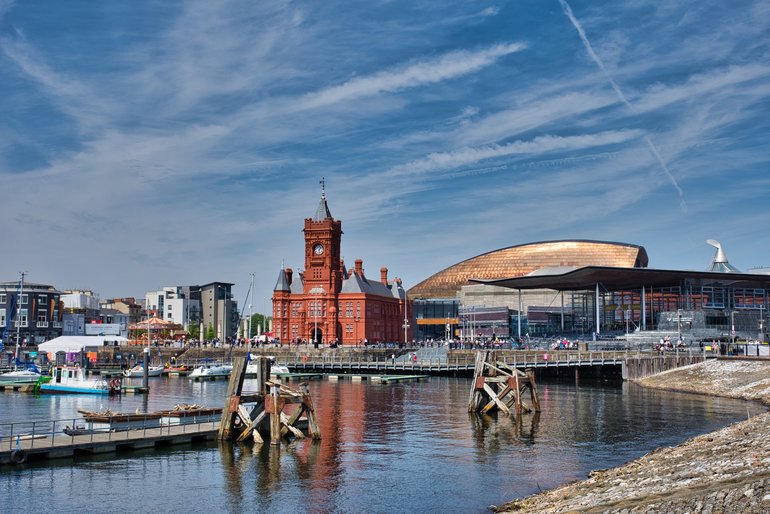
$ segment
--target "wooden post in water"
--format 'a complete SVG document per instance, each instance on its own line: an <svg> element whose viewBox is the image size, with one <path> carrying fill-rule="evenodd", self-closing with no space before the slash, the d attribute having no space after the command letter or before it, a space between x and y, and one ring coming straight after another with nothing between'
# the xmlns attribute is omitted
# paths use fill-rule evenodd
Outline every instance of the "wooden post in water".
<svg viewBox="0 0 770 514"><path fill-rule="evenodd" d="M270 387L270 395L266 402L271 408L269 409L270 419L270 426L271 444L276 445L280 444L281 432L281 422L280 417L282 410L280 403L280 381L279 381Z"/></svg>
<svg viewBox="0 0 770 514"><path fill-rule="evenodd" d="M309 435L314 439L320 439L321 435L310 395L306 385L298 390L282 384L277 380L273 382L269 380L270 360L263 357L257 357L257 391L243 392L242 388L247 364L245 358L236 358L231 376L224 411L220 424L219 439L230 439L237 436L237 442L243 442L251 436L257 445L263 443L263 437L269 429L271 445L279 445L283 437L305 438L305 434L296 426L303 414L307 417ZM290 416L284 412L284 407L293 403L297 406ZM245 404L253 404L252 408L247 408Z"/></svg>
<svg viewBox="0 0 770 514"><path fill-rule="evenodd" d="M220 440L231 439L235 421L240 405L240 397L244 381L247 362L245 357L236 357L233 362L233 368L230 377L227 394L220 424L219 435Z"/></svg>
<svg viewBox="0 0 770 514"><path fill-rule="evenodd" d="M510 414L513 406L517 413L541 410L534 378L534 373L530 370L525 373L510 365L497 359L497 352L482 351L477 353L474 379L469 401L469 412L480 413L487 413L493 410L499 410L506 414ZM527 387L530 391L532 408L522 402L522 393Z"/></svg>

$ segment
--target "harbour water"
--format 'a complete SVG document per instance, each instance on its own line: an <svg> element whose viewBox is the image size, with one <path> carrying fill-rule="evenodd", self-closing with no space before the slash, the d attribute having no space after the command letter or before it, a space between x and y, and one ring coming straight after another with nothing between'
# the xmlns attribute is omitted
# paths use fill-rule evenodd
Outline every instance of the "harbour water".
<svg viewBox="0 0 770 514"><path fill-rule="evenodd" d="M275 448L213 443L51 461L0 468L1 511L10 513L54 510L60 513L148 511L181 512L485 512L487 507L585 477L590 470L617 465L647 453L656 447L672 445L746 417L748 404L739 401L649 390L627 383L607 384L540 382L541 415L528 414L518 418L469 416L466 411L471 379L434 377L424 382L389 384L315 381L309 382L324 438L320 442L298 441ZM71 395L33 397L23 393L0 393L0 422L60 419L77 416L77 409L129 412L161 410L182 402L222 407L227 382L192 382L184 378L151 378L151 395L105 398Z"/></svg>

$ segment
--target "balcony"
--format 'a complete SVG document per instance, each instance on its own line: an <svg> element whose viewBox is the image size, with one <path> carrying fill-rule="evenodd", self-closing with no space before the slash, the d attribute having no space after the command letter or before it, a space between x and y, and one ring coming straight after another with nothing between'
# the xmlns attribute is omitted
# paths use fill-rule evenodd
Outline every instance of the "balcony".
<svg viewBox="0 0 770 514"><path fill-rule="evenodd" d="M36 323L36 327L39 328L48 328L49 324L47 321L39 321Z"/></svg>
<svg viewBox="0 0 770 514"><path fill-rule="evenodd" d="M52 328L59 329L63 328L62 327L62 322L55 321L53 322L52 323Z"/></svg>

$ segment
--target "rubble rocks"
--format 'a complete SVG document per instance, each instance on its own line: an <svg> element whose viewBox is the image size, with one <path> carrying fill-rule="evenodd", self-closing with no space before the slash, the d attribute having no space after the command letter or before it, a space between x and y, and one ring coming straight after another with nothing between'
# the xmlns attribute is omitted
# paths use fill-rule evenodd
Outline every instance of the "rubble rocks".
<svg viewBox="0 0 770 514"><path fill-rule="evenodd" d="M570 512L653 513L770 513L770 413L764 412L747 420L689 440L675 447L658 449L641 458L617 468L592 472L587 479L522 499L515 500L497 508L497 512L564 513ZM670 371L639 381L642 385L658 388L770 402L770 363L739 361L712 361Z"/></svg>

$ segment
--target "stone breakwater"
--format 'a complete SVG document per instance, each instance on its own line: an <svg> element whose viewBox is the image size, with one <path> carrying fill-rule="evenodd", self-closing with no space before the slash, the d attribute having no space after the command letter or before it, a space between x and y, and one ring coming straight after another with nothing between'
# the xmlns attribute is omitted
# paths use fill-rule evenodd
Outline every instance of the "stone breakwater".
<svg viewBox="0 0 770 514"><path fill-rule="evenodd" d="M576 482L539 494L516 500L493 509L498 512L562 513L575 512L598 513L770 513L770 413L764 412L714 432L693 438L675 447L659 449L620 467L592 472L586 480ZM770 362L728 360L710 361L666 372L639 381L643 386L759 401L770 405ZM766 410L760 406L747 404L747 413Z"/></svg>

